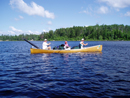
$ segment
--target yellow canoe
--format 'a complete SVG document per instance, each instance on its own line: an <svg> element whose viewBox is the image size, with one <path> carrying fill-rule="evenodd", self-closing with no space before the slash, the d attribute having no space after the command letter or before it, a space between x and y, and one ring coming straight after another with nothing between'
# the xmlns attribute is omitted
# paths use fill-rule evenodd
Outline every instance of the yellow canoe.
<svg viewBox="0 0 130 98"><path fill-rule="evenodd" d="M102 45L98 45L96 46L86 47L82 49L78 49L64 50L51 50L37 49L32 48L30 49L31 53L31 54L44 53L70 53L83 52L101 52L102 50Z"/></svg>

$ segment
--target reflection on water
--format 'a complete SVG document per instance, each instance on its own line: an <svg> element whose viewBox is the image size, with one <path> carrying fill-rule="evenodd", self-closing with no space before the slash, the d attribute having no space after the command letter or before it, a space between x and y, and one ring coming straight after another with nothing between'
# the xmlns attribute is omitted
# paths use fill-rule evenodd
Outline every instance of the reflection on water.
<svg viewBox="0 0 130 98"><path fill-rule="evenodd" d="M55 53L51 54L30 54L30 46L25 42L1 42L0 45L0 97L14 98L17 97L28 98L33 97L37 98L44 97L100 97L116 97L120 96L125 97L130 97L130 87L127 85L130 85L130 66L129 68L130 60L130 42L89 42L90 47L92 45L103 44L103 52L83 53L73 53L59 54ZM77 42L69 41L70 46L74 46ZM58 42L54 41L53 45L61 44L63 42ZM33 42L38 44L38 48L43 43L41 42Z"/></svg>

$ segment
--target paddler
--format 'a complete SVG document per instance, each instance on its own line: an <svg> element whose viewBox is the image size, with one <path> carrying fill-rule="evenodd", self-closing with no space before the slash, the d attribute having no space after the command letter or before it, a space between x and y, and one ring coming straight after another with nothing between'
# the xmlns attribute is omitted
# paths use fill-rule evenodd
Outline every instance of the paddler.
<svg viewBox="0 0 130 98"><path fill-rule="evenodd" d="M64 46L65 50L70 50L71 46L70 48L67 41L66 40Z"/></svg>
<svg viewBox="0 0 130 98"><path fill-rule="evenodd" d="M44 41L42 45L43 49L47 50L51 50L51 49L50 45L49 47L47 46L51 44L50 42L48 45L47 40L48 39L44 39Z"/></svg>
<svg viewBox="0 0 130 98"><path fill-rule="evenodd" d="M84 40L83 37L79 45L80 50L81 49L83 49L83 44L84 46L88 45L88 43L84 44Z"/></svg>

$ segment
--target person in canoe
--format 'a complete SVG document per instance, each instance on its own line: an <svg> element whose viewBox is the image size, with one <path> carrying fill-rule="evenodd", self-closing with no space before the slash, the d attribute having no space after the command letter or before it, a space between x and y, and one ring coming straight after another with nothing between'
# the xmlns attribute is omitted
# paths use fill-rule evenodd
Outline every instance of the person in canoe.
<svg viewBox="0 0 130 98"><path fill-rule="evenodd" d="M66 50L70 50L71 48L71 46L70 48L67 41L65 41L64 48Z"/></svg>
<svg viewBox="0 0 130 98"><path fill-rule="evenodd" d="M83 49L83 45L84 46L88 45L88 43L84 44L84 40L83 37L79 45L80 50L81 49Z"/></svg>
<svg viewBox="0 0 130 98"><path fill-rule="evenodd" d="M48 45L47 40L48 39L44 39L44 41L42 45L43 49L50 50L51 50L51 49L50 45L49 47L47 46L51 44L50 42Z"/></svg>

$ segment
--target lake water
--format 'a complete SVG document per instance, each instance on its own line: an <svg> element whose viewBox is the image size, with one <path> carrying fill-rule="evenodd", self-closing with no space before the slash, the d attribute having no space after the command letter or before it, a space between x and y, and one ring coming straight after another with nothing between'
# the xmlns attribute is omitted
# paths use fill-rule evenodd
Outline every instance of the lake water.
<svg viewBox="0 0 130 98"><path fill-rule="evenodd" d="M24 41L8 41L6 42L0 42L0 97L5 98L31 98L58 97L62 98L77 97L107 97L111 98L112 97L116 98L121 97L130 97L130 41L86 41L88 44L88 46L103 45L102 53L77 53L59 54L53 53L55 54L30 54L30 49L31 45ZM64 43L64 41L51 41L51 47L53 47ZM79 41L68 41L68 43L71 47L79 44ZM42 41L31 41L36 45L41 48L42 46Z"/></svg>

